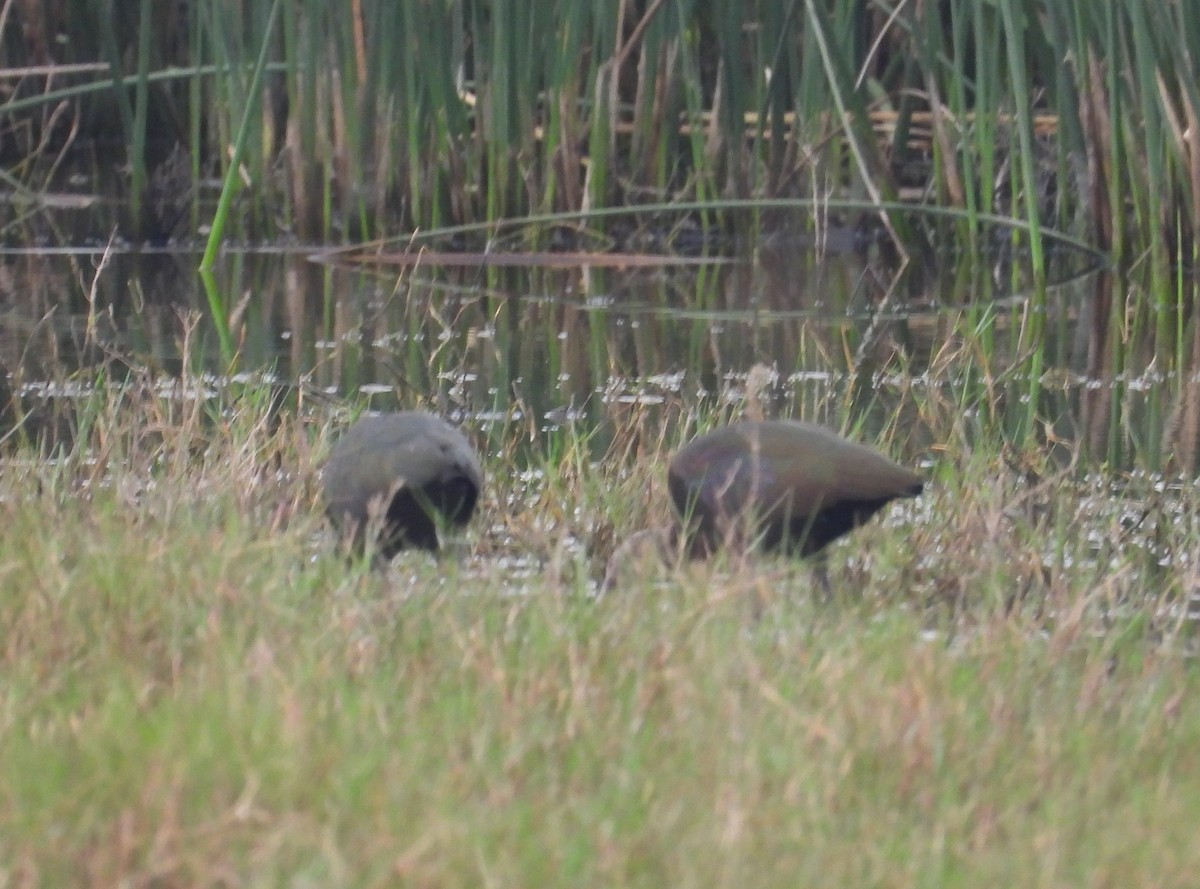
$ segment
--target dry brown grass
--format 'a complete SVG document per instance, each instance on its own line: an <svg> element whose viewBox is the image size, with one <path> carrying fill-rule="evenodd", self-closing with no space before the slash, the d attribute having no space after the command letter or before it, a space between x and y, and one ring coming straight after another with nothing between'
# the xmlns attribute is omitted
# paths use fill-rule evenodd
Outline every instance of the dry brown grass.
<svg viewBox="0 0 1200 889"><path fill-rule="evenodd" d="M92 404L82 445L56 461L19 449L5 458L0 484L0 665L0 882L12 885L241 885L300 881L328 885L963 885L1188 885L1198 865L1195 837L1200 722L1186 601L1195 591L1196 514L1185 500L1030 470L1028 462L941 454L928 493L831 548L827 597L804 564L756 557L666 570L597 601L590 594L614 539L662 516L661 466L676 433L620 428L611 455L597 461L582 438L565 434L544 451L510 440L487 457L489 489L474 527L440 560L404 553L385 574L346 564L319 518L316 472L340 418L290 413L268 422L255 396L191 402L147 387L127 387Z"/></svg>

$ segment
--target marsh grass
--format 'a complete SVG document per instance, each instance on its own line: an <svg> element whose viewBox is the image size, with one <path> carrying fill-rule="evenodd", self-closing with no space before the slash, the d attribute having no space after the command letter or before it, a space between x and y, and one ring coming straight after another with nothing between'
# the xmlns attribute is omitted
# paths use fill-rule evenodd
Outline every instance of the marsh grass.
<svg viewBox="0 0 1200 889"><path fill-rule="evenodd" d="M1 147L21 156L20 178L35 188L45 160L92 133L126 147L134 220L161 157L177 142L187 147L193 170L248 182L248 227L271 220L307 239L371 235L471 221L675 199L847 196L887 202L907 183L925 200L958 208L973 227L975 213L999 212L1084 235L1131 263L1149 251L1161 272L1172 257L1190 263L1189 235L1197 229L1196 41L1200 18L1187 4L979 1L931 6L843 0L750 6L730 0L590 7L570 1L548 4L536 14L520 4L365 0L349 4L204 1L180 9L143 2L114 10L97 3L33 7L9 21L1 76L12 86L0 108ZM269 74L260 84L250 73L260 59ZM915 184L904 171L924 170Z"/></svg>
<svg viewBox="0 0 1200 889"><path fill-rule="evenodd" d="M32 444L11 443L0 473L0 877L10 885L245 884L309 881L329 885L889 885L1189 885L1196 873L1200 724L1188 598L1198 586L1196 508L1154 486L1058 474L1035 454L986 455L959 443L932 464L930 491L831 549L827 596L803 564L763 557L663 570L596 600L593 583L611 539L662 515L662 460L684 431L647 432L645 411L624 414L607 459L594 459L589 440L570 430L530 452L529 430L513 419L484 446L488 485L478 520L443 559L403 553L385 574L343 560L319 517L317 470L343 416L281 414L269 421L255 393L200 398L147 384L108 391L86 404L76 443L50 460Z"/></svg>
<svg viewBox="0 0 1200 889"><path fill-rule="evenodd" d="M647 229L656 235L663 207L698 199L697 217L717 218L726 201L808 200L786 211L820 228L845 201L863 202L903 229L892 195L954 215L954 241L984 247L992 214L1020 221L1029 241L1021 247L1022 305L1006 319L1018 331L1020 394L1009 402L1012 437L1032 442L1054 406L1044 378L1064 363L1048 352L1055 298L1043 286L1052 226L1111 255L1119 273L1081 302L1095 337L1086 349L1086 375L1113 395L1091 417L1114 420L1099 451L1118 464L1142 420L1124 413L1124 379L1150 368L1181 384L1194 375L1195 235L1200 214L1200 96L1193 47L1200 42L1200 15L1187 3L1033 3L987 0L938 5L837 0L758 6L734 2L618 4L616 10L555 2L536 15L513 3L244 3L236 8L211 0L187 5L32 4L21 18L7 18L0 131L7 186L21 198L4 229L14 241L38 244L73 151L96 142L127 153L129 181L91 170L91 189L128 186L133 237L168 237L188 206L193 230L212 222L211 251L227 245L219 234L354 242L407 231L463 233L462 225L507 218L512 228L633 207L655 210ZM224 366L245 362L231 318L246 301L211 285L205 294ZM978 305L980 325L1005 318L991 313L986 252L965 261L955 302ZM207 177L223 179L226 198L213 214L198 202ZM990 362L989 332L982 331L980 354ZM337 383L351 391L359 378L348 372Z"/></svg>

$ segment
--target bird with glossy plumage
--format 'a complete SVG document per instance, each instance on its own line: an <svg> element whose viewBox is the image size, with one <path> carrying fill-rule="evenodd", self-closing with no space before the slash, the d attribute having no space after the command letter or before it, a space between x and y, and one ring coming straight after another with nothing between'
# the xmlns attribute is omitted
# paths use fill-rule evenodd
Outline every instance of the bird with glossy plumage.
<svg viewBox="0 0 1200 889"><path fill-rule="evenodd" d="M626 564L648 553L663 558L679 555L703 559L722 547L741 552L752 545L800 556L812 555L846 533L863 524L894 499L921 494L924 477L875 450L816 424L787 420L745 420L715 430L690 441L669 462L667 486L678 518L677 525L640 532L613 551L603 586L612 587Z"/></svg>
<svg viewBox="0 0 1200 889"><path fill-rule="evenodd" d="M378 526L377 555L388 561L406 547L436 552L439 548L439 528L466 525L475 510L484 478L477 455L463 433L437 416L417 410L365 417L353 425L335 444L324 470L323 485L327 514L336 529L360 548L365 546L368 527Z"/></svg>

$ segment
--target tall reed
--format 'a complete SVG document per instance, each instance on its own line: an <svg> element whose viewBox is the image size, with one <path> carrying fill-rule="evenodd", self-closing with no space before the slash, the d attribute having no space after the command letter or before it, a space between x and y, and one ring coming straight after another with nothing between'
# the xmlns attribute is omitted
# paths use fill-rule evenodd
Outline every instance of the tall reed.
<svg viewBox="0 0 1200 889"><path fill-rule="evenodd" d="M522 4L506 0L303 2L283 4L274 29L267 0L198 0L185 15L157 4L30 6L17 41L12 18L0 46L12 91L0 110L0 144L22 184L41 190L62 149L85 133L118 137L128 157L135 222L166 143L186 145L192 176L212 172L244 181L243 198L227 211L230 234L253 236L290 232L305 240L347 240L533 213L732 197L868 200L893 227L903 218L885 206L889 197L956 209L963 237L977 240L986 213L1017 216L1031 234L1028 261L1036 282L1019 318L1026 412L1012 432L1027 435L1041 417L1048 303L1038 281L1047 263L1038 231L1050 225L1094 242L1163 299L1134 301L1111 332L1152 336L1159 362L1179 370L1189 351L1200 200L1200 9L1189 3L969 0L948 4L890 4L874 0L807 0L749 5L732 0ZM261 52L267 75L257 84L251 75Z"/></svg>
<svg viewBox="0 0 1200 889"><path fill-rule="evenodd" d="M313 237L357 237L393 226L426 226L551 210L642 202L648 197L864 195L883 202L896 191L899 170L922 165L928 198L983 213L1001 205L1037 226L1044 214L1087 228L1121 257L1186 244L1200 214L1197 127L1200 15L1188 4L1018 2L890 5L859 0L807 0L781 4L626 2L594 8L578 3L448 2L361 0L352 4L286 3L277 34L268 29L270 3L202 0L191 16L164 15L146 3L118 20L86 5L42 26L67 35L60 44L7 42L6 66L31 64L22 51L49 53L53 63L103 62L118 113L106 125L127 141L135 195L145 187L145 138L179 140L222 169L246 107L262 108L240 170L272 218ZM98 75L47 82L42 104L73 97L82 112ZM1 107L10 128L41 111L28 89ZM263 46L272 75L251 95L249 73ZM167 77L191 79L187 90L177 90Z"/></svg>

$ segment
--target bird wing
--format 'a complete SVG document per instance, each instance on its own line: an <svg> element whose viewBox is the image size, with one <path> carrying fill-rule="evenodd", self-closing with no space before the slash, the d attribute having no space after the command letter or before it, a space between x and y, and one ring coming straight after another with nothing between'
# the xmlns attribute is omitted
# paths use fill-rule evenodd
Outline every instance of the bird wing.
<svg viewBox="0 0 1200 889"><path fill-rule="evenodd" d="M455 430L435 427L416 433L409 431L399 431L389 444L381 443L364 455L364 459L378 461L378 470L408 486L417 488L462 477L468 478L478 486L482 482L480 466L466 441Z"/></svg>
<svg viewBox="0 0 1200 889"><path fill-rule="evenodd" d="M673 462L670 480L673 498L681 516L693 510L703 515L728 519L742 514L748 505L761 505L761 492L774 490L779 483L777 468L746 449L747 441L733 430L725 429L712 434L701 442L678 454Z"/></svg>
<svg viewBox="0 0 1200 889"><path fill-rule="evenodd" d="M787 434L772 434L772 428L765 428L757 444L761 462L774 468L776 490L807 514L818 509L832 507L842 503L867 502L896 497L903 492L919 493L922 482L921 476L869 447L846 439L822 427L809 424L790 423Z"/></svg>
<svg viewBox="0 0 1200 889"><path fill-rule="evenodd" d="M676 457L675 502L682 513L691 504L710 515L737 516L752 505L761 514L779 517L805 515L842 504L889 499L907 491L919 493L922 477L867 446L849 441L819 425L788 422L773 424L734 425L711 434Z"/></svg>
<svg viewBox="0 0 1200 889"><path fill-rule="evenodd" d="M336 460L330 460L333 472L325 481L331 500L339 510L358 512L357 506L380 496L389 496L402 487L420 488L458 478L468 478L477 488L482 482L482 471L469 444L457 431L434 420L428 422L404 415L391 415L355 427L336 446Z"/></svg>

